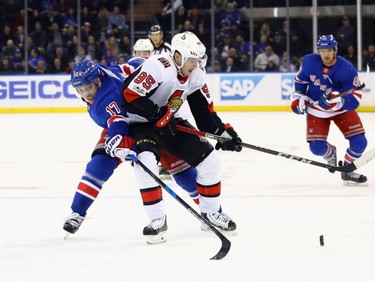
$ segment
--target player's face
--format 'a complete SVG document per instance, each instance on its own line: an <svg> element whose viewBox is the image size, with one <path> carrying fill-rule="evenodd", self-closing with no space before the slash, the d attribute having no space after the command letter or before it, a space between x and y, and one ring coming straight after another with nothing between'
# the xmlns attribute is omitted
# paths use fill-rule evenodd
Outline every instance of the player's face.
<svg viewBox="0 0 375 281"><path fill-rule="evenodd" d="M150 52L151 51L135 51L134 53L136 57L141 57L146 59L151 55Z"/></svg>
<svg viewBox="0 0 375 281"><path fill-rule="evenodd" d="M158 33L151 33L150 35L150 39L155 46L158 47L162 42L163 37L162 36L160 32L156 32Z"/></svg>
<svg viewBox="0 0 375 281"><path fill-rule="evenodd" d="M319 53L322 61L325 66L331 66L335 64L336 60L336 51L334 48L331 48L327 49L319 49Z"/></svg>
<svg viewBox="0 0 375 281"><path fill-rule="evenodd" d="M81 87L77 87L76 89L78 93L87 103L92 104L93 104L98 88L94 82L92 82Z"/></svg>
<svg viewBox="0 0 375 281"><path fill-rule="evenodd" d="M195 70L198 66L198 64L199 60L194 58L188 58L185 62L183 66L181 68L181 72L183 76L189 76L191 72Z"/></svg>

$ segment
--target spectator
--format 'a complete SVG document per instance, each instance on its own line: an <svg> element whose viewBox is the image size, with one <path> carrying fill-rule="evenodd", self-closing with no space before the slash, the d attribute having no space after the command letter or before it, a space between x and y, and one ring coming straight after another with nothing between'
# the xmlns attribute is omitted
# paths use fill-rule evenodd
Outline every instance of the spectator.
<svg viewBox="0 0 375 281"><path fill-rule="evenodd" d="M260 40L260 42L255 44L255 54L256 56L264 52L266 47L269 45L270 45L270 43L267 35L261 35Z"/></svg>
<svg viewBox="0 0 375 281"><path fill-rule="evenodd" d="M366 68L366 66L369 65L371 71L374 71L375 69L375 44L370 44L367 49L367 53L364 57L363 62L363 66L365 70Z"/></svg>
<svg viewBox="0 0 375 281"><path fill-rule="evenodd" d="M238 64L238 70L242 72L246 72L249 71L250 62L250 58L249 57L246 53L242 53L241 55L240 53L240 58Z"/></svg>
<svg viewBox="0 0 375 281"><path fill-rule="evenodd" d="M272 66L278 67L280 60L279 56L273 52L272 48L273 47L269 45L264 49L266 50L262 53L256 56L256 58L254 62L255 70L258 71L263 71L265 70L267 66L269 67ZM268 65L268 63L271 59L273 62L274 63L269 66Z"/></svg>
<svg viewBox="0 0 375 281"><path fill-rule="evenodd" d="M262 35L266 35L268 39L269 38L271 37L271 30L270 26L268 22L264 22L261 26L260 31L259 38L261 42L261 39Z"/></svg>
<svg viewBox="0 0 375 281"><path fill-rule="evenodd" d="M32 74L46 74L48 72L47 69L47 65L45 60L41 59L40 58L37 62L36 68L34 69L30 69L29 73Z"/></svg>
<svg viewBox="0 0 375 281"><path fill-rule="evenodd" d="M249 42L248 42L244 40L244 36L242 34L238 34L236 37L236 40L234 44L239 54L247 54L249 56L251 55L251 51Z"/></svg>
<svg viewBox="0 0 375 281"><path fill-rule="evenodd" d="M222 70L222 71L227 73L232 72L237 72L238 70L234 62L234 59L232 57L228 57L225 62L225 65L223 69Z"/></svg>
<svg viewBox="0 0 375 281"><path fill-rule="evenodd" d="M183 25L182 29L178 31L178 33L182 33L186 31L194 32L195 33L194 27L192 25L190 21L191 20L186 20Z"/></svg>
<svg viewBox="0 0 375 281"><path fill-rule="evenodd" d="M33 30L30 34L31 39L32 38L34 44L40 51L44 51L45 50L47 46L48 40L47 34L45 30L43 30L42 23L39 21L35 23L34 32Z"/></svg>
<svg viewBox="0 0 375 281"><path fill-rule="evenodd" d="M279 70L281 72L296 72L297 70L295 65L291 63L288 63L288 62L287 58L282 58L280 63Z"/></svg>
<svg viewBox="0 0 375 281"><path fill-rule="evenodd" d="M274 52L275 53L279 56L282 56L283 52L286 51L286 44L285 37L283 41L283 37L280 32L275 32L273 39L270 43Z"/></svg>
<svg viewBox="0 0 375 281"><path fill-rule="evenodd" d="M8 24L10 25L13 21L17 14L21 9L22 8L21 4L22 2L18 0L2 0L3 8L2 23Z"/></svg>
<svg viewBox="0 0 375 281"><path fill-rule="evenodd" d="M199 38L204 45L205 47L206 45L207 50L211 50L211 37L209 33L207 31L204 24L202 23L201 22L198 26L198 30L196 32L197 37Z"/></svg>
<svg viewBox="0 0 375 281"><path fill-rule="evenodd" d="M109 37L103 50L103 56L106 61L106 65L111 66L115 65L117 60L117 56L120 54L120 51L117 40L116 39L114 36L110 36L112 37Z"/></svg>
<svg viewBox="0 0 375 281"><path fill-rule="evenodd" d="M106 34L109 23L109 14L108 10L104 7L102 7L99 11L96 22L96 25L94 30L97 32L96 38L97 38L101 37L103 33Z"/></svg>
<svg viewBox="0 0 375 281"><path fill-rule="evenodd" d="M226 59L229 57L229 50L234 47L234 46L231 41L231 38L229 34L225 34L223 41L218 46L218 48L219 60L222 66L222 68L224 67Z"/></svg>
<svg viewBox="0 0 375 281"><path fill-rule="evenodd" d="M54 10L53 5L49 5L45 13L43 13L40 17L40 19L38 19L39 15L39 12L35 10L34 11L34 20L37 21L41 21L43 27L47 29L54 23L57 23L60 27L65 26L63 23L63 16L59 13Z"/></svg>
<svg viewBox="0 0 375 281"><path fill-rule="evenodd" d="M54 58L50 73L55 74L64 74L65 72L65 68L63 68L61 60L58 58Z"/></svg>
<svg viewBox="0 0 375 281"><path fill-rule="evenodd" d="M296 57L298 58L303 57L306 52L303 41L302 40L298 35L297 33L291 33L290 38L290 56L292 57Z"/></svg>
<svg viewBox="0 0 375 281"><path fill-rule="evenodd" d="M178 31L179 30L183 27L183 23L188 19L187 14L187 12L183 5L180 7L179 7L176 13L175 20L175 27Z"/></svg>
<svg viewBox="0 0 375 281"><path fill-rule="evenodd" d="M337 32L338 48L338 53L342 55L345 55L349 46L354 46L354 38L355 32L354 28L350 23L350 19L346 16L345 15L342 19L342 25L338 28Z"/></svg>
<svg viewBox="0 0 375 281"><path fill-rule="evenodd" d="M63 26L70 25L72 25L76 27L78 26L78 23L76 13L74 8L70 7L68 10L67 14L63 17Z"/></svg>
<svg viewBox="0 0 375 281"><path fill-rule="evenodd" d="M275 61L271 59L269 60L268 61L266 67L264 70L264 71L269 72L277 72L278 70L278 65L274 62Z"/></svg>
<svg viewBox="0 0 375 281"><path fill-rule="evenodd" d="M28 60L29 72L30 73L36 73L38 69L39 73L41 70L41 64L37 64L40 60L44 61L44 66L45 64L45 58L42 56L40 54L38 49L34 47L34 48L31 49L30 55Z"/></svg>
<svg viewBox="0 0 375 281"><path fill-rule="evenodd" d="M102 50L99 42L96 41L94 35L90 35L88 36L87 49L87 54L91 56L93 59L93 60L97 61L101 58Z"/></svg>
<svg viewBox="0 0 375 281"><path fill-rule="evenodd" d="M19 49L23 50L25 47L25 40L24 27L20 25L21 26L17 26L14 40L15 44Z"/></svg>
<svg viewBox="0 0 375 281"><path fill-rule="evenodd" d="M93 33L91 29L91 23L89 22L84 22L84 23L81 29L81 42L86 43L88 42L88 37L91 35L93 35Z"/></svg>
<svg viewBox="0 0 375 281"><path fill-rule="evenodd" d="M130 39L128 35L124 35L122 38L122 39L119 44L120 53L124 54L126 57L132 54L132 45Z"/></svg>
<svg viewBox="0 0 375 281"><path fill-rule="evenodd" d="M87 54L85 46L81 45L78 49L78 53L75 57L74 60L76 64L86 60L92 60L92 57L88 54Z"/></svg>
<svg viewBox="0 0 375 281"><path fill-rule="evenodd" d="M95 21L96 19L96 15L95 11L90 11L88 7L86 6L85 5L82 9L81 18L81 22L85 23L86 22L91 24L91 27L94 26Z"/></svg>
<svg viewBox="0 0 375 281"><path fill-rule="evenodd" d="M7 45L2 48L2 56L5 56L11 59L15 57L15 54L18 48L14 45L14 43L12 39L9 39L6 44Z"/></svg>
<svg viewBox="0 0 375 281"><path fill-rule="evenodd" d="M346 53L343 57L347 59L349 61L357 68L357 52L356 54L354 46L350 45L350 47L349 45Z"/></svg>
<svg viewBox="0 0 375 281"><path fill-rule="evenodd" d="M67 54L63 47L59 46L57 46L54 51L54 58L58 58L61 62L62 68L65 69L68 65L68 63L69 59Z"/></svg>
<svg viewBox="0 0 375 281"><path fill-rule="evenodd" d="M8 57L7 56L3 56L1 60L0 69L0 73L3 74L10 74L14 73L15 69L13 67L10 63L10 61Z"/></svg>
<svg viewBox="0 0 375 281"><path fill-rule="evenodd" d="M232 25L240 25L241 21L240 20L240 14L238 10L234 8L236 7L235 6L233 2L229 2L226 4L226 8L223 12L222 10L220 18L221 20L221 27L225 29L225 30L229 30L230 29Z"/></svg>
<svg viewBox="0 0 375 281"><path fill-rule="evenodd" d="M68 64L66 68L65 67L65 72L66 74L70 74L72 69L73 69L73 68L75 64L74 59L72 59L68 61Z"/></svg>
<svg viewBox="0 0 375 281"><path fill-rule="evenodd" d="M7 41L11 39L12 40L13 40L14 42L15 38L11 31L10 25L6 24L3 28L2 33L0 33L0 45L1 47L6 46Z"/></svg>
<svg viewBox="0 0 375 281"><path fill-rule="evenodd" d="M19 72L20 73L25 71L25 61L23 57L23 55L20 49L17 49L15 53L14 59L13 57L10 61L10 62L12 66L13 67L15 72Z"/></svg>
<svg viewBox="0 0 375 281"><path fill-rule="evenodd" d="M51 54L56 47L61 47L64 45L63 40L63 36L57 22L53 22L49 29L48 36L48 44L47 49Z"/></svg>
<svg viewBox="0 0 375 281"><path fill-rule="evenodd" d="M120 10L118 6L114 6L113 10L110 14L109 12L108 21L108 28L107 33L110 34L119 34L119 36L121 36L126 33L127 33L128 29L128 25L126 24L126 20L125 15L120 13ZM117 29L116 31L114 30Z"/></svg>

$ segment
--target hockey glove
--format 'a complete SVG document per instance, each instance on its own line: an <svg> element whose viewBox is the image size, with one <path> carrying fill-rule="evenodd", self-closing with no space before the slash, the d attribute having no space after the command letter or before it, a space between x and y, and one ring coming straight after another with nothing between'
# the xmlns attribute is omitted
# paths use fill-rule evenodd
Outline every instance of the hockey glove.
<svg viewBox="0 0 375 281"><path fill-rule="evenodd" d="M157 121L155 122L154 128L155 132L159 135L170 135L175 136L178 132L176 125L177 122L173 116L173 113L171 109L170 105L166 105L159 108L158 108L157 112L153 115L152 119Z"/></svg>
<svg viewBox="0 0 375 281"><path fill-rule="evenodd" d="M328 94L323 94L319 100L319 106L325 110L330 111L335 111L341 109L344 104L345 100L340 96L341 97L335 97L340 94L339 92L335 91Z"/></svg>
<svg viewBox="0 0 375 281"><path fill-rule="evenodd" d="M228 138L224 140L220 140L216 143L215 148L217 150L221 149L224 151L235 151L240 152L242 149L242 141L241 139L233 128L230 124L227 124L224 126L225 130L221 135L221 137Z"/></svg>
<svg viewBox="0 0 375 281"><path fill-rule="evenodd" d="M304 114L306 111L309 100L308 96L299 91L296 91L291 94L290 98L292 102L291 105L291 107L294 113L299 114Z"/></svg>
<svg viewBox="0 0 375 281"><path fill-rule="evenodd" d="M116 135L110 138L106 139L105 143L105 147L106 153L113 157L115 157L119 158L123 161L125 161L127 156L130 155L136 155L135 147L135 143L134 139L128 136L123 136L119 134Z"/></svg>

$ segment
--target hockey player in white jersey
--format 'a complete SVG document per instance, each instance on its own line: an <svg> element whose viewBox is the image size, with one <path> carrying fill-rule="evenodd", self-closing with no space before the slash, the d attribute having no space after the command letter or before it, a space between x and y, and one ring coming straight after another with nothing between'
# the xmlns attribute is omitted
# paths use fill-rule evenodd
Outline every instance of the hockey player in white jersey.
<svg viewBox="0 0 375 281"><path fill-rule="evenodd" d="M221 191L220 162L213 147L207 140L197 136L180 132L176 129L176 124L194 128L191 124L179 116L179 109L184 102L188 102L198 128L211 133L228 136L232 139L217 142L215 148L239 152L242 148L241 139L230 124L224 124L215 112L208 88L205 82L205 74L206 48L194 33L188 32L175 34L172 40L172 54L155 55L146 60L124 83L122 89L123 106L128 113L130 120L131 134L135 139L138 151L138 158L154 173L158 172L159 150L162 149L175 156L184 160L197 170L196 184L199 195L201 213L216 227L221 230L230 232L236 230L236 223L228 216L222 212L219 198ZM137 164L134 170L139 188L146 191L155 190L162 188ZM165 214L160 216L159 223L155 223L155 233L163 226ZM153 200L158 200L156 195Z"/></svg>

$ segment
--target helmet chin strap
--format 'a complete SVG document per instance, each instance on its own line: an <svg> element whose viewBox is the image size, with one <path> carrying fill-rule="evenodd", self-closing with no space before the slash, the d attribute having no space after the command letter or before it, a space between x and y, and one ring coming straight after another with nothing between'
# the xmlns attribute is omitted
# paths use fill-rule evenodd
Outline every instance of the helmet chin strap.
<svg viewBox="0 0 375 281"><path fill-rule="evenodd" d="M174 56L175 55L174 53L172 58L175 65L177 69L178 75L183 76L181 77L185 77L182 73L181 68L183 67L183 63L180 67L176 62ZM180 53L181 59L182 62L183 58L181 54Z"/></svg>

